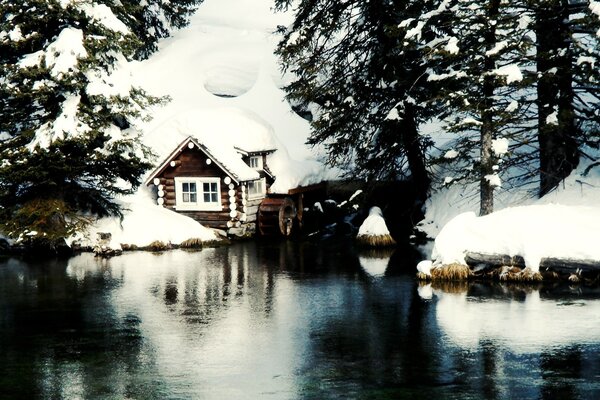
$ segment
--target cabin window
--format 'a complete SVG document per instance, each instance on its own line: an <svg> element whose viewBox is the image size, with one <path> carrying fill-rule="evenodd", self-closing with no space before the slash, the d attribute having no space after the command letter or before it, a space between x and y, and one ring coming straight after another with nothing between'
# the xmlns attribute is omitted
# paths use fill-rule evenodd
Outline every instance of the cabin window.
<svg viewBox="0 0 600 400"><path fill-rule="evenodd" d="M217 182L204 182L203 185L203 190L204 202L207 203L217 203L218 201L219 195Z"/></svg>
<svg viewBox="0 0 600 400"><path fill-rule="evenodd" d="M249 166L254 169L256 169L258 170L263 168L262 161L262 156L251 156L249 159Z"/></svg>
<svg viewBox="0 0 600 400"><path fill-rule="evenodd" d="M182 185L182 201L185 203L195 203L197 202L197 198L196 183L194 182L183 182Z"/></svg>
<svg viewBox="0 0 600 400"><path fill-rule="evenodd" d="M197 178L193 177L177 178L176 176L175 181L176 202L175 209L179 210L200 211L221 211L222 209L220 190L220 178Z"/></svg>
<svg viewBox="0 0 600 400"><path fill-rule="evenodd" d="M265 191L265 186L264 179L260 179L262 180L257 180L248 182L248 197L251 198L264 197Z"/></svg>

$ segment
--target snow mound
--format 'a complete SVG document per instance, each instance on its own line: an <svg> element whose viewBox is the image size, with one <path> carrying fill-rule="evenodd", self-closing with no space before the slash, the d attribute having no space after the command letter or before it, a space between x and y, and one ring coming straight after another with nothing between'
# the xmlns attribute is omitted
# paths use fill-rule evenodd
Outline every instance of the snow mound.
<svg viewBox="0 0 600 400"><path fill-rule="evenodd" d="M450 221L437 236L431 258L438 264L465 263L464 257L467 251L487 254L518 255L524 258L526 266L537 272L542 258L558 258L576 260L600 260L600 249L597 245L600 235L597 228L600 224L600 208L583 206L567 206L555 204L545 204L507 208L483 217L478 217L472 212L461 214Z"/></svg>
<svg viewBox="0 0 600 400"><path fill-rule="evenodd" d="M154 204L149 190L140 190L137 195L127 197L123 205L126 209L124 213L124 218L122 222L116 217L103 218L99 220L83 235L72 238L71 242L77 240L84 246L94 246L99 233L111 233L110 249L120 249L123 244L145 247L154 241L160 241L177 245L188 239L200 239L205 242L219 240L214 230L207 228L190 218Z"/></svg>
<svg viewBox="0 0 600 400"><path fill-rule="evenodd" d="M390 233L383 217L382 210L378 207L372 207L369 212L369 216L365 220L359 229L357 237L364 236L368 236L389 235Z"/></svg>

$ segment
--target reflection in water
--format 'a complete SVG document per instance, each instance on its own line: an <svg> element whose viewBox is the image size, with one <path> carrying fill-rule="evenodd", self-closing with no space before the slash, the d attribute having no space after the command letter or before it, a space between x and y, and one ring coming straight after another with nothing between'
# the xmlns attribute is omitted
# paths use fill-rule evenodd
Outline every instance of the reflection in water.
<svg viewBox="0 0 600 400"><path fill-rule="evenodd" d="M253 242L195 252L131 253L104 261L85 254L64 262L27 263L10 258L0 263L0 383L7 398L70 399L74 398L207 399L236 399L457 398L592 398L598 391L600 340L598 332L600 295L591 290L575 292L567 287L528 287L470 284L417 287L411 253L400 249L391 255L357 253L345 244L320 245L288 242L274 244ZM375 274L368 263L382 267Z"/></svg>

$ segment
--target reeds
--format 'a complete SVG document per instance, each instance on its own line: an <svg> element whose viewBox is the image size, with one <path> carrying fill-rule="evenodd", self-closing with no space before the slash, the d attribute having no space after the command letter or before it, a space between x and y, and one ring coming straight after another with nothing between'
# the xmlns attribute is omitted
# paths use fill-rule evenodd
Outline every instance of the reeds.
<svg viewBox="0 0 600 400"><path fill-rule="evenodd" d="M381 235L361 235L357 236L356 240L358 245L368 247L386 247L395 246L396 244L395 240L391 236L390 234L385 234Z"/></svg>
<svg viewBox="0 0 600 400"><path fill-rule="evenodd" d="M432 268L431 271L431 281L465 281L472 277L473 273L468 265L454 263L450 264Z"/></svg>
<svg viewBox="0 0 600 400"><path fill-rule="evenodd" d="M202 239L198 238L190 238L180 243L179 247L185 249L198 249L203 247L203 243Z"/></svg>

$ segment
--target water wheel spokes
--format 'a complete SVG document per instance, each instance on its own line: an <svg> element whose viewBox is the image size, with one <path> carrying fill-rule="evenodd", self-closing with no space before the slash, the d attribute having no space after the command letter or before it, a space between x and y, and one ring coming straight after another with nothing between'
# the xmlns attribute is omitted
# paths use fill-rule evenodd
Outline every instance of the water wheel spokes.
<svg viewBox="0 0 600 400"><path fill-rule="evenodd" d="M260 234L264 236L282 235L286 237L290 236L292 232L295 219L297 215L296 206L291 198L287 197L283 198L267 198L262 201L259 207L258 216L258 226Z"/></svg>

